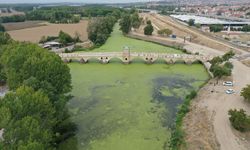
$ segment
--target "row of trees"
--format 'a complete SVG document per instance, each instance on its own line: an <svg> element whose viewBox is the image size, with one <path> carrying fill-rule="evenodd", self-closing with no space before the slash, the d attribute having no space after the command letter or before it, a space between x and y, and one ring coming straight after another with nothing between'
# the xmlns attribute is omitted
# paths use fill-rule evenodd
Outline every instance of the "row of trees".
<svg viewBox="0 0 250 150"><path fill-rule="evenodd" d="M10 91L4 98L0 100L0 129L4 129L3 138L5 140L0 141L0 149L55 149L60 142L75 134L76 126L70 122L67 108L65 106L71 96L67 94L71 91L71 77L69 69L66 64L63 63L58 55L49 52L35 45L27 43L20 43L13 41L7 33L0 33L0 81L7 83Z"/></svg>
<svg viewBox="0 0 250 150"><path fill-rule="evenodd" d="M113 30L113 28L118 18L116 18L112 16L107 16L105 17L101 17L93 19L89 22L88 29L87 29L89 41L90 39L95 45L99 46L105 43L108 38Z"/></svg>
<svg viewBox="0 0 250 150"><path fill-rule="evenodd" d="M26 19L27 18L23 15L15 15L11 16L6 16L0 17L0 23L4 23L15 22L24 22Z"/></svg>
<svg viewBox="0 0 250 150"><path fill-rule="evenodd" d="M139 28L143 20L143 19L139 17L139 15L137 11L132 12L134 13L127 13L123 14L119 23L120 25L120 29L124 34L128 34L131 30L132 28L137 29Z"/></svg>
<svg viewBox="0 0 250 150"><path fill-rule="evenodd" d="M85 6L73 7L69 6L49 7L45 7L31 11L27 12L26 15L27 20L43 20L48 21L52 23L76 23L80 21L81 17L104 17L111 14L116 17L120 17L120 15L122 11L122 9L111 7L94 5L92 6Z"/></svg>

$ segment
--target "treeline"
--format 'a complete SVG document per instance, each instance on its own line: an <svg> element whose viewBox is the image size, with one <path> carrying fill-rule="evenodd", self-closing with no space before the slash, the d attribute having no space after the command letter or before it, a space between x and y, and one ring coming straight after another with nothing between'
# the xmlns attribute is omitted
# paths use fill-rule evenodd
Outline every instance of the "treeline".
<svg viewBox="0 0 250 150"><path fill-rule="evenodd" d="M7 33L1 32L0 35L0 80L2 84L6 83L10 91L4 98L0 99L0 129L4 129L3 136L3 140L0 140L0 149L20 149L25 150L34 149L43 150L47 149L49 150L56 149L61 142L74 135L76 128L74 124L70 122L66 104L70 98L68 94L71 90L71 76L68 66L62 62L59 56L43 49L35 45L27 43L21 43L13 41Z"/></svg>
<svg viewBox="0 0 250 150"><path fill-rule="evenodd" d="M128 34L131 30L132 28L137 29L139 28L143 21L143 18L140 18L138 12L134 9L133 9L128 12L123 14L119 23L120 27L120 29L124 34ZM150 23L151 25L151 22Z"/></svg>
<svg viewBox="0 0 250 150"><path fill-rule="evenodd" d="M113 28L115 24L116 23L118 18L116 18L112 16L108 16L104 17L101 17L92 19L89 23L87 31L88 31L88 36L89 40L90 40L97 46L99 46L105 43L108 38L113 30Z"/></svg>
<svg viewBox="0 0 250 150"><path fill-rule="evenodd" d="M15 22L24 22L26 19L27 18L23 15L15 15L11 16L8 16L0 17L0 23L4 23Z"/></svg>
<svg viewBox="0 0 250 150"><path fill-rule="evenodd" d="M27 12L26 15L27 20L43 20L48 21L52 23L76 23L80 21L81 17L103 17L113 13L113 14L116 18L119 14L121 10L122 9L104 6L85 6L77 7L65 6L61 6L59 7L44 7L31 11Z"/></svg>

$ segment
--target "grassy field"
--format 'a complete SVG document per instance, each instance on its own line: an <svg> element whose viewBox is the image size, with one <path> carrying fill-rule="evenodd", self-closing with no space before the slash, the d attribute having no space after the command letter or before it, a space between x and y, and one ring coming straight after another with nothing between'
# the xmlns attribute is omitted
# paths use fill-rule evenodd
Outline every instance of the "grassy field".
<svg viewBox="0 0 250 150"><path fill-rule="evenodd" d="M99 48L92 50L95 51L109 52L114 51L122 51L124 46L128 46L133 53L133 51L140 52L161 52L178 53L182 53L182 51L172 48L157 44L140 40L125 37L119 29L119 25L117 24L116 24L110 38L107 41L104 45Z"/></svg>
<svg viewBox="0 0 250 150"><path fill-rule="evenodd" d="M58 34L61 30L71 35L71 36L75 36L75 34L77 31L80 35L81 40L83 41L87 40L87 30L88 22L87 20L83 20L79 23L75 24L54 24L46 23L46 26L42 26L36 27L27 28L19 30L8 31L8 32L14 40L21 41L28 41L34 43L38 43L42 36L57 36ZM19 24L20 26L24 26L25 25Z"/></svg>

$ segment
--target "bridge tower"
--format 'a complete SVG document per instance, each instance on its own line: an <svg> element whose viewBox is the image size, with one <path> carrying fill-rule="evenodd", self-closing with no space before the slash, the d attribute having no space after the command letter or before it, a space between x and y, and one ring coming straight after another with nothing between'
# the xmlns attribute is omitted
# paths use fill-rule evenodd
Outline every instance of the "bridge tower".
<svg viewBox="0 0 250 150"><path fill-rule="evenodd" d="M122 61L127 64L131 63L130 62L130 48L127 46L126 45L123 49L123 53L122 58L123 60Z"/></svg>

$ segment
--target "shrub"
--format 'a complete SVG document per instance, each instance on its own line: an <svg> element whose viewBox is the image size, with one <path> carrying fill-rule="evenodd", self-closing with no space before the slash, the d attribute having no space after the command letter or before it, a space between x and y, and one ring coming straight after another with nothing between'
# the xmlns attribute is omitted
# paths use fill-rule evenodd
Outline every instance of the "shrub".
<svg viewBox="0 0 250 150"><path fill-rule="evenodd" d="M250 85L247 85L247 87L243 88L241 92L241 96L243 96L246 101L250 102Z"/></svg>
<svg viewBox="0 0 250 150"><path fill-rule="evenodd" d="M154 29L152 25L150 20L146 22L148 23L147 24L145 28L144 29L144 34L147 35L152 35L152 34L154 30Z"/></svg>
<svg viewBox="0 0 250 150"><path fill-rule="evenodd" d="M168 36L172 34L173 33L172 30L166 28L166 29L159 30L157 33L160 35L167 35Z"/></svg>
<svg viewBox="0 0 250 150"><path fill-rule="evenodd" d="M189 19L188 22L189 27L190 26L194 26L195 24L195 20L193 19Z"/></svg>
<svg viewBox="0 0 250 150"><path fill-rule="evenodd" d="M245 111L242 109L239 110L239 111L235 109L234 110L230 109L232 110L229 110L228 115L229 113L230 117L229 119L233 127L237 130L242 131L240 132L249 131L250 127L250 117L246 115Z"/></svg>
<svg viewBox="0 0 250 150"><path fill-rule="evenodd" d="M223 25L211 25L209 26L210 32L219 32L223 30Z"/></svg>

